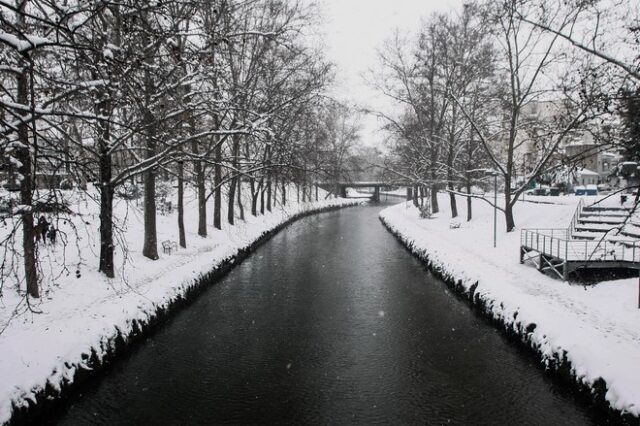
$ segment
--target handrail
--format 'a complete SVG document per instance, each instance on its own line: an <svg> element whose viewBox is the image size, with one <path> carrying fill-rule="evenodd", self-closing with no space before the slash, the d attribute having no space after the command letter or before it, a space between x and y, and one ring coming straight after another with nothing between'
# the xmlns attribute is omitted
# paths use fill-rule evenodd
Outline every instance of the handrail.
<svg viewBox="0 0 640 426"><path fill-rule="evenodd" d="M571 261L609 261L640 262L640 240L582 240L572 239L568 229L521 229L521 246L534 250L548 256Z"/></svg>
<svg viewBox="0 0 640 426"><path fill-rule="evenodd" d="M578 204L573 216L568 230L570 236L574 236L576 226L581 215L584 203L584 199L581 198Z"/></svg>

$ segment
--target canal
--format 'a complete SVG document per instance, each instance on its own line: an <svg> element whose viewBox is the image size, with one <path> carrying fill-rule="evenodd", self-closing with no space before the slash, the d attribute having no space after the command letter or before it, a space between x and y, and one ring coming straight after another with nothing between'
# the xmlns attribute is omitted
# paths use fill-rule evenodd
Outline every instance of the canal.
<svg viewBox="0 0 640 426"><path fill-rule="evenodd" d="M434 277L385 230L376 216L383 206L365 206L311 216L294 223L263 246L140 345L79 396L74 397L51 424L70 425L97 425L280 424L435 424L466 424L573 425L604 424L604 419L571 392L544 375L534 358L507 341L497 330L455 297L440 280Z"/></svg>

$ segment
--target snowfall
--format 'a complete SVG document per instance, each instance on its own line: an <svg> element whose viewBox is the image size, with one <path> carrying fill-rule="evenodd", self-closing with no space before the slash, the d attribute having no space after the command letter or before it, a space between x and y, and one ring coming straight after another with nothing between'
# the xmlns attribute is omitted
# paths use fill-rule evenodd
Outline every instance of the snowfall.
<svg viewBox="0 0 640 426"><path fill-rule="evenodd" d="M461 281L467 291L477 282L475 295L483 301L495 319L514 329L532 324L537 325L530 337L532 342L537 345L545 363L564 355L571 365L575 376L581 383L591 387L600 377L607 383L606 399L613 409L640 416L640 338L639 279L635 278L601 282L595 285L583 285L562 281L543 274L530 264L519 264L521 228L568 228L580 197L572 196L550 197L527 197L526 202L518 202L515 209L516 231L505 233L504 216L498 211L497 247L493 248L493 207L481 200L473 200L473 220L465 222L466 202L458 196L458 208L462 216L451 220L448 194L439 194L440 212L434 218L420 219L418 209L409 203L402 203L384 210L380 214L382 221L415 253L431 262L442 274L457 283ZM598 200L594 197L584 197L586 206ZM611 198L603 203L613 203Z"/></svg>
<svg viewBox="0 0 640 426"><path fill-rule="evenodd" d="M26 406L47 384L56 390L62 383L72 380L76 369L86 366L86 354L96 351L99 355L118 332L126 336L132 331L134 321L144 322L185 293L200 277L250 245L266 233L298 215L327 208L352 205L361 201L327 198L321 189L318 202L297 203L295 190L289 188L287 207L279 206L265 216L251 217L245 189L245 221L236 219L236 226L224 225L222 230L215 230L209 222L207 238L197 236L196 200L192 191L188 191L185 210L187 248L164 254L159 246L160 260L152 261L141 256L143 226L141 206L134 201L116 200L115 212L119 241L126 241L130 251L116 250L116 279L108 279L97 272L98 234L98 213L93 192L71 192L66 195L73 206L74 215L56 222L61 234L56 245L37 245L43 278L41 299L27 307L24 291L11 276L5 276L0 302L0 424L10 420L12 406ZM533 266L519 263L520 228L568 228L580 197L529 197L516 205L515 214L518 231L505 233L502 215L498 215L497 247L493 248L493 209L481 200L473 200L474 219L467 223L463 217L451 220L448 196L440 193L441 212L434 218L420 220L418 210L409 203L402 202L381 212L381 219L416 252L424 256L445 274L469 288L478 283L475 294L484 300L495 318L513 328L536 324L531 336L546 360L565 355L579 380L590 386L602 377L609 386L605 397L615 409L638 416L640 412L640 321L637 278L583 285L565 282L543 275ZM175 211L158 214L158 241L177 241L177 216ZM4 235L13 224L7 219L0 230ZM466 205L459 196L458 205L461 215L465 214ZM167 197L175 203L175 191ZM212 203L208 203L208 214L212 215ZM587 205L597 200L586 197Z"/></svg>
<svg viewBox="0 0 640 426"><path fill-rule="evenodd" d="M305 213L357 204L359 200L325 198L326 193L320 189L318 202L298 202L295 188L289 187L287 206L275 206L272 213L256 217L251 216L249 196L244 197L245 221L236 218L235 227L224 223L222 231L211 226L212 200L208 205L208 236L204 238L197 236L197 204L193 191L187 191L185 205L185 220L187 247L164 254L160 241L178 241L177 211L158 213L157 222L160 260L152 261L142 256L143 226L142 207L135 202L116 198L114 208L119 245L124 240L129 251L116 250L116 278L109 279L97 272L99 247L97 193L93 191L67 191L61 194L69 200L74 215L53 221L59 232L56 245L38 243L38 255L42 278L42 297L28 306L24 294L24 284L17 284L18 280L6 271L0 297L0 425L10 420L13 405L21 407L35 401L35 395L47 386L58 390L61 384L71 381L77 368L87 368L87 355L95 350L100 357L119 332L127 337L132 331L134 321L144 323L158 311L178 299L204 275L252 244L266 233L294 218ZM14 224L11 218L5 218L0 230L4 239ZM175 203L175 190L169 189L166 197ZM5 261L12 262L13 256L5 252ZM18 232L16 243L22 238ZM250 192L245 188L243 196ZM223 219L227 217L223 208Z"/></svg>

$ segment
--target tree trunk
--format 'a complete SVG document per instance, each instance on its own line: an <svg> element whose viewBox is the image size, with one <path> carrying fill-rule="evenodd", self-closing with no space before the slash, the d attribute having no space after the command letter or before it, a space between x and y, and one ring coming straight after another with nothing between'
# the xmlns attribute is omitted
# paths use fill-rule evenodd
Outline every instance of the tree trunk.
<svg viewBox="0 0 640 426"><path fill-rule="evenodd" d="M235 196L237 185L237 178L233 177L230 182L228 196L227 204L228 208L227 215L227 220L230 225L234 225L235 214L234 210L235 200Z"/></svg>
<svg viewBox="0 0 640 426"><path fill-rule="evenodd" d="M469 196L466 201L467 207L467 221L471 221L472 219L472 198ZM471 196L471 186L470 182L467 182L466 188L467 190L467 194Z"/></svg>
<svg viewBox="0 0 640 426"><path fill-rule="evenodd" d="M268 172L267 177L267 183L266 190L267 194L266 207L267 211L271 212L272 210L272 201L271 203L272 195L272 183L270 175L270 172Z"/></svg>
<svg viewBox="0 0 640 426"><path fill-rule="evenodd" d="M221 165L222 159L222 147L220 141L216 141L217 144L214 150L214 157L215 161L214 170L214 209L213 224L216 229L222 229L221 222L222 191L222 169Z"/></svg>
<svg viewBox="0 0 640 426"><path fill-rule="evenodd" d="M156 171L154 167L150 167L143 173L144 179L144 241L142 255L150 259L155 260L159 259L157 248L156 204L155 188L156 176ZM154 91L154 84L149 70L145 70L145 95L147 98L145 104L144 121L146 126L145 145L145 152L146 158L151 158L155 156L156 152L156 144L154 130L154 117L150 109L151 101L150 99Z"/></svg>
<svg viewBox="0 0 640 426"><path fill-rule="evenodd" d="M453 136L451 136L449 144L449 148L447 158L447 186L450 191L456 190L453 182L454 177L452 172L454 164L454 152L453 148L455 145L455 141ZM452 218L456 218L458 215L457 203L455 195L452 192L449 192L450 205L451 213ZM455 115L455 108L454 113Z"/></svg>
<svg viewBox="0 0 640 426"><path fill-rule="evenodd" d="M274 179L272 195L273 199L272 204L274 207L277 206L277 200L278 184L278 180L277 175L275 179Z"/></svg>
<svg viewBox="0 0 640 426"><path fill-rule="evenodd" d="M179 243L180 247L186 248L186 238L184 222L184 165L182 160L183 159L179 160L177 165L178 195L178 204L177 208L178 212Z"/></svg>
<svg viewBox="0 0 640 426"><path fill-rule="evenodd" d="M507 232L512 232L515 228L515 223L513 213L513 205L510 201L510 192L507 188L505 191L505 223Z"/></svg>
<svg viewBox="0 0 640 426"><path fill-rule="evenodd" d="M99 270L111 279L115 276L114 269L113 219L113 203L114 189L111 183L112 177L112 158L109 152L110 129L108 121L104 120L98 120L98 139L100 179L99 183L100 193L100 247ZM105 101L99 104L98 111L98 115L105 116L111 115L106 111L111 108L107 106Z"/></svg>
<svg viewBox="0 0 640 426"><path fill-rule="evenodd" d="M230 184L228 197L228 207L227 218L229 224L234 225L234 218L235 214L234 210L235 198L235 194L238 182L238 177L237 172L234 171L234 177L232 177ZM239 150L240 144L237 136L233 136L232 155L232 164L234 169L237 169L238 161Z"/></svg>
<svg viewBox="0 0 640 426"><path fill-rule="evenodd" d="M198 206L198 235L202 237L207 237L206 198L205 175L204 167L201 160L194 160L194 170L196 181L196 186ZM198 144L195 140L192 144L192 151L196 158L199 154L199 149Z"/></svg>
<svg viewBox="0 0 640 426"><path fill-rule="evenodd" d="M33 201L32 158L31 154L28 128L28 124L22 121L18 126L18 133L19 139L22 145L17 151L17 157L21 164L18 170L21 178L20 189L21 204L26 207L22 212L23 248L23 257L27 294L32 297L39 298L39 293L38 280L36 266L36 258L35 233L33 213ZM17 102L24 105L29 105L28 96L28 78L26 70L17 77ZM24 117L30 115L30 112L25 112Z"/></svg>
<svg viewBox="0 0 640 426"><path fill-rule="evenodd" d="M272 190L272 178L271 161L272 155L271 146L269 143L266 148L265 156L267 168L266 173L266 207L267 211L271 212L272 208L271 202ZM270 135L268 135L266 140L270 141L271 139ZM264 192L261 197L264 198ZM262 209L262 213L264 213L264 209ZM264 203L261 201L262 205Z"/></svg>
<svg viewBox="0 0 640 426"><path fill-rule="evenodd" d="M512 174L508 173L504 176L505 180L504 189L505 201L504 206L505 212L505 223L507 232L512 232L515 228L515 223L513 213L513 206L511 202L512 195L511 192L511 175ZM509 170L509 168L506 169Z"/></svg>
<svg viewBox="0 0 640 426"><path fill-rule="evenodd" d="M265 188L262 188L260 192L260 211L263 216L265 212Z"/></svg>
<svg viewBox="0 0 640 426"><path fill-rule="evenodd" d="M240 219L244 221L245 219L244 211L244 207L242 201L242 180L238 178L237 195L237 201L240 215Z"/></svg>
<svg viewBox="0 0 640 426"><path fill-rule="evenodd" d="M113 232L113 198L114 192L112 186L108 184L102 184L100 194L101 198L100 205L100 248L99 271L103 273L110 278L114 278L114 255ZM110 175L111 163L109 156L106 162L101 161L101 180L107 176L105 172L108 166Z"/></svg>
<svg viewBox="0 0 640 426"><path fill-rule="evenodd" d="M455 196L456 195L450 192L449 191L450 205L452 218L456 218L458 215L457 204ZM449 190L453 190L452 186L451 184Z"/></svg>
<svg viewBox="0 0 640 426"><path fill-rule="evenodd" d="M155 187L155 182L156 178L154 169L151 168L144 172L144 184L145 188L144 193L144 242L142 255L150 259L155 260L159 259L157 248L156 206ZM152 153L155 149L155 144L149 136L147 139L147 147Z"/></svg>
<svg viewBox="0 0 640 426"><path fill-rule="evenodd" d="M437 195L438 193L438 185L436 184L432 184L431 187L431 205L432 213L435 213L434 214L439 212L439 208Z"/></svg>
<svg viewBox="0 0 640 426"><path fill-rule="evenodd" d="M251 199L251 213L252 215L257 217L257 203L261 185L263 185L261 181L257 189L255 185L255 180L253 177L250 179Z"/></svg>
<svg viewBox="0 0 640 426"><path fill-rule="evenodd" d="M285 206L286 206L287 201L286 184L285 180L283 178L282 185L282 205Z"/></svg>

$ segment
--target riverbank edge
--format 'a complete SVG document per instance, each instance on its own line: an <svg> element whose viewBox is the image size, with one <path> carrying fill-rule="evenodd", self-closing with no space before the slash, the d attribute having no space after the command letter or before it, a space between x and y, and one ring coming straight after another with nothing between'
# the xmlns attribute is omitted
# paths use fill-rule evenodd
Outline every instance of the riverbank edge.
<svg viewBox="0 0 640 426"><path fill-rule="evenodd" d="M459 299L465 302L479 315L488 320L493 325L510 341L534 355L547 374L585 397L599 410L605 413L615 424L633 425L640 426L640 418L612 407L605 397L607 390L607 382L601 378L593 384L584 383L575 373L572 365L568 358L565 350L561 353L555 352L552 358L545 357L539 346L530 338L537 325L533 323L524 324L515 318L506 318L495 315L491 307L500 304L500 300L489 298L475 292L481 282L477 281L467 287L463 284L463 280L439 265L431 259L431 255L427 251L414 245L407 236L398 231L389 220L380 213L379 219L383 225L405 248L409 252L426 266L428 270L445 283Z"/></svg>
<svg viewBox="0 0 640 426"><path fill-rule="evenodd" d="M195 301L199 295L217 282L248 257L259 247L294 222L309 216L362 205L363 200L355 200L338 205L320 206L295 213L279 224L264 232L251 243L241 248L233 255L221 260L213 269L194 278L189 278L183 286L184 292L155 306L156 310L148 314L147 318L129 320L131 331L126 333L115 326L111 335L104 337L100 348L92 347L90 353L82 352L83 363L66 364L67 369L74 370L71 380L62 380L54 387L48 377L42 380L47 383L42 390L36 391L33 399L11 401L12 413L5 426L16 426L36 424L46 420L47 415L54 414L63 408L61 404L75 395L93 379L98 377L105 372L116 362L172 318L175 314Z"/></svg>

